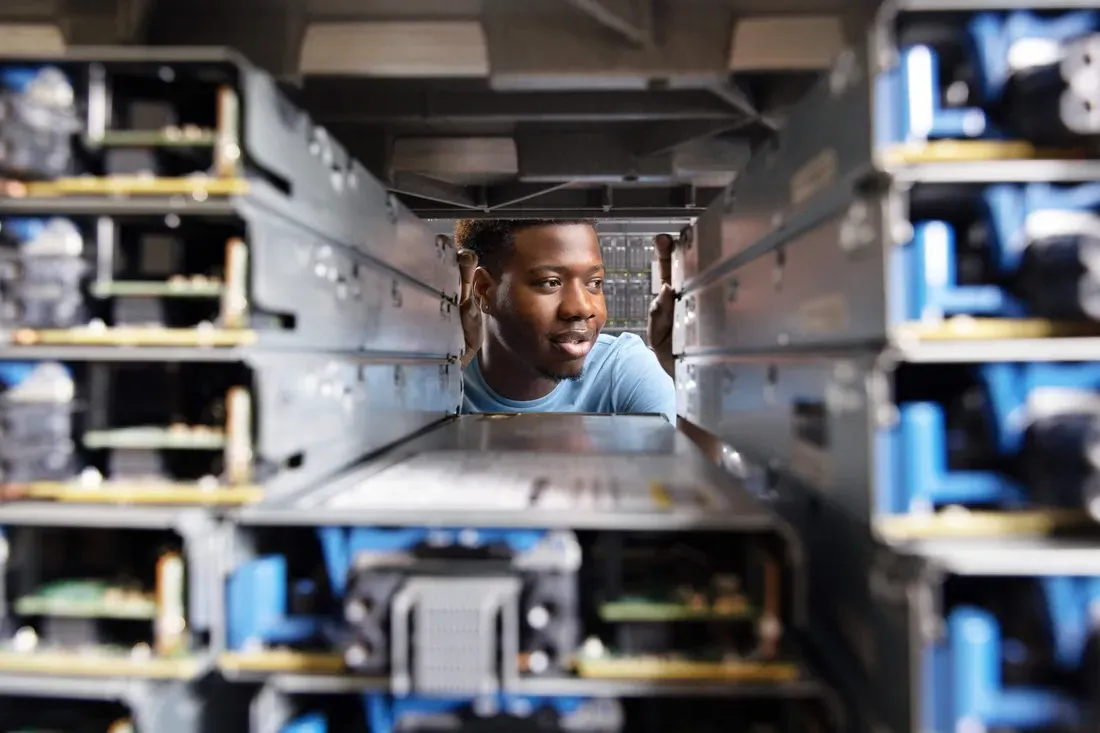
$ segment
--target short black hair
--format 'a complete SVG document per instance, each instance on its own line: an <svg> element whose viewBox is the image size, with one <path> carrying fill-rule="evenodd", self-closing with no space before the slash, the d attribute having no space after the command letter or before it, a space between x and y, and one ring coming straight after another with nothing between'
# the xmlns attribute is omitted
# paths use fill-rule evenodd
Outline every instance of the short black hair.
<svg viewBox="0 0 1100 733"><path fill-rule="evenodd" d="M462 219L455 224L455 245L458 250L469 250L478 256L478 264L486 269L495 276L499 276L514 243L516 233L525 229L544 226L589 225L595 229L595 221L590 219Z"/></svg>

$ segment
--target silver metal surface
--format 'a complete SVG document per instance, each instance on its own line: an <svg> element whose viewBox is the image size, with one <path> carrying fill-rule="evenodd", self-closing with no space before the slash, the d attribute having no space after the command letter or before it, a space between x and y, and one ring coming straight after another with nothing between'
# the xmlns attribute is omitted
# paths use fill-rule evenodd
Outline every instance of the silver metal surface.
<svg viewBox="0 0 1100 733"><path fill-rule="evenodd" d="M728 528L750 531L774 528L774 517L698 451L694 444L659 416L603 416L568 414L524 414L512 416L462 416L402 445L363 467L316 489L276 495L236 513L241 522L255 524L335 524L538 527L675 530Z"/></svg>
<svg viewBox="0 0 1100 733"><path fill-rule="evenodd" d="M334 244L270 211L241 206L249 226L250 255L253 261L252 296L257 308L277 313L289 313L295 315L293 343L299 348L356 349L383 352L458 355L463 343L456 307L443 300L438 290L432 291L364 257L359 250ZM448 297L457 294L458 269L450 248L439 249L427 229L422 242L407 242L403 252L416 254L418 261L446 266L449 273ZM385 214L380 211L374 214L385 222Z"/></svg>
<svg viewBox="0 0 1100 733"><path fill-rule="evenodd" d="M684 682L666 682L615 680L592 680L568 678L522 679L514 683L508 692L519 695L542 696L573 696L647 698L706 697L780 699L814 699L822 696L826 689L809 667L802 667L798 680L774 685L763 684ZM388 691L389 685L382 679L367 680L340 676L289 674L275 674L266 678L268 685L288 694L341 694Z"/></svg>
<svg viewBox="0 0 1100 733"><path fill-rule="evenodd" d="M1100 161L1090 160L991 160L989 161L961 162L948 161L932 163L908 164L890 169L891 178L899 184L920 183L991 183L1074 182L1094 180L1100 177Z"/></svg>
<svg viewBox="0 0 1100 733"><path fill-rule="evenodd" d="M1004 360L1021 350L1008 343L958 337L947 343L917 337L917 328L949 328L953 321L930 312L921 322L906 318L907 282L904 260L896 254L911 243L913 226L909 219L907 187L900 185L882 187L876 192L853 193L848 186L837 184L746 248L708 269L683 287L674 310L673 353L689 355L746 354L817 349L888 348L893 359L924 361ZM718 248L742 222L737 213L717 221L713 208L698 219L693 249ZM1087 339L1052 339L1033 352L1040 359L1072 358L1077 353L1089 358ZM1088 170L1067 163L1062 181L1086 182ZM685 268L692 249L677 251L673 269ZM781 211L783 202L776 202L775 211Z"/></svg>
<svg viewBox="0 0 1100 733"><path fill-rule="evenodd" d="M523 582L518 577L419 577L407 579L392 601L390 624L391 663L391 686L395 694L474 698L499 693L503 680L502 668L518 658L519 629L518 604Z"/></svg>
<svg viewBox="0 0 1100 733"><path fill-rule="evenodd" d="M185 196L113 198L75 195L53 199L0 197L0 214L24 216L38 214L47 208L52 214L60 216L128 214L142 215L169 214L188 214L208 216L231 216L237 211L236 206L246 197L235 196L197 201L192 197ZM251 193L247 200L253 201L266 195L275 196L274 188L261 186L258 190Z"/></svg>
<svg viewBox="0 0 1100 733"><path fill-rule="evenodd" d="M141 65L153 70L160 66L202 64L208 73L220 71L226 83L236 84L243 112L241 142L246 166L254 175L250 183L273 212L286 216L324 237L356 249L380 263L398 271L436 291L452 296L458 291L457 262L453 250L435 257L435 235L377 181L323 128L315 124L306 113L290 105L273 78L230 50L214 48L73 47L62 56L65 61L98 62L110 73L113 67ZM143 201L134 206L148 207Z"/></svg>
<svg viewBox="0 0 1100 733"><path fill-rule="evenodd" d="M924 558L937 569L956 575L1026 577L1069 576L1100 576L1100 547L1095 543L1079 541L1036 540L1021 538L1008 542L995 542L979 540L941 540L907 543L903 550Z"/></svg>
<svg viewBox="0 0 1100 733"><path fill-rule="evenodd" d="M266 485L269 491L278 492L287 488L307 486L358 459L422 429L456 412L461 403L461 374L457 365L437 360L382 362L349 356L301 355L264 353L253 356L250 361L256 371L256 453L278 466L298 455L304 459L297 468L287 469Z"/></svg>
<svg viewBox="0 0 1100 733"><path fill-rule="evenodd" d="M884 340L888 331L888 300L884 237L885 224L888 218L886 197L864 195L851 201L818 225L681 297L676 325L682 332L677 353L703 353L725 351L763 351L790 348L872 344ZM704 227L698 227L700 239L706 235Z"/></svg>
<svg viewBox="0 0 1100 733"><path fill-rule="evenodd" d="M832 74L821 80L792 111L774 142L761 147L728 190L700 218L701 240L684 253L683 274L686 290L693 289L695 280L724 260L736 257L766 235L787 225L792 216L811 205L825 193L847 197L856 183L873 172L871 143L872 133L869 103L871 83L865 50L849 50L839 59ZM831 124L821 124L827 117Z"/></svg>
<svg viewBox="0 0 1100 733"><path fill-rule="evenodd" d="M462 381L459 366L445 359L385 359L334 353L252 351L243 358L251 370L253 415L253 460L278 468L274 474L259 480L266 490L275 494L314 485L316 481L334 475L358 459L382 449L456 413L462 402ZM181 511L164 507L110 506L38 502L17 502L0 505L0 522L68 524L99 526L163 526L178 521ZM95 361L121 352L90 349L77 352L83 360ZM133 349L133 360L156 362L156 350ZM75 355L61 348L46 352L55 358Z"/></svg>
<svg viewBox="0 0 1100 733"><path fill-rule="evenodd" d="M873 355L822 354L801 356L783 355L727 360L715 357L684 360L677 364L678 412L689 421L705 429L741 453L748 462L790 472L858 516L869 519L875 511L874 440L875 411L870 390L876 360ZM802 435L801 411L817 423Z"/></svg>
<svg viewBox="0 0 1100 733"><path fill-rule="evenodd" d="M857 197L891 179L901 187L914 183L1078 182L1100 177L1100 162L1065 160L992 160L921 163L895 162L874 147L872 91L880 67L870 56L867 45L858 45L841 54L828 74L792 110L773 143L761 146L735 181L698 217L693 245L677 252L677 286L685 296L777 249L795 249L809 239L804 235L833 217ZM881 244L864 243L861 248L887 247L875 256L882 259L895 232L886 227ZM829 247L841 246L851 233L833 235ZM767 310L791 314L776 304ZM747 281L760 273L744 272ZM777 326L772 346L781 334Z"/></svg>
<svg viewBox="0 0 1100 733"><path fill-rule="evenodd" d="M0 674L0 694L8 695L95 700L125 700L134 690L143 684L139 681L119 678L51 676ZM43 684L47 679L49 684Z"/></svg>
<svg viewBox="0 0 1100 733"><path fill-rule="evenodd" d="M886 8L895 12L990 11L1032 10L1039 4L1032 0L894 0L885 4ZM1094 9L1096 4L1091 0L1055 0L1041 4L1044 10L1053 10Z"/></svg>
<svg viewBox="0 0 1100 733"><path fill-rule="evenodd" d="M0 525L19 525L42 526L151 529L172 529L183 510L174 507L119 506L92 504L78 504L32 501L17 501L0 504Z"/></svg>
<svg viewBox="0 0 1100 733"><path fill-rule="evenodd" d="M1094 360L1100 352L1100 338L1061 338L1049 339L985 340L977 342L925 342L908 343L903 339L892 345L885 354L889 358L910 363L969 363L978 361L991 362L1030 362L1087 361Z"/></svg>

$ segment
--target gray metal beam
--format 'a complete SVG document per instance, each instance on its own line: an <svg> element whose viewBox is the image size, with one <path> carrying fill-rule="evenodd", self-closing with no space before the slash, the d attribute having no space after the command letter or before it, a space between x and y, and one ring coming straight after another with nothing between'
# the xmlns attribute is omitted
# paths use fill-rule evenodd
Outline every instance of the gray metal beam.
<svg viewBox="0 0 1100 733"><path fill-rule="evenodd" d="M149 14L147 43L151 45L214 45L231 47L242 53L253 62L277 77L294 77L297 73L299 52L307 20L304 0L162 0L157 0ZM84 0L71 0L80 3Z"/></svg>
<svg viewBox="0 0 1100 733"><path fill-rule="evenodd" d="M739 169L747 154L748 143L714 138L719 129L683 123L666 123L670 129L662 131L649 125L601 126L573 129L541 125L519 125L513 138L418 137L397 139L386 160L369 168L382 171L395 190L407 192L427 191L425 198L474 207L482 203L459 193L451 184L488 184L514 179L527 183L559 185L563 182L605 183L638 182L662 183L692 181L700 175L731 174ZM355 136L341 135L352 153L368 146ZM653 145L660 143L662 151L651 155L638 148L639 141ZM403 173L421 176L399 178Z"/></svg>
<svg viewBox="0 0 1100 733"><path fill-rule="evenodd" d="M36 4L28 3L22 10L28 20L46 20L56 24L68 45L107 45L128 44L143 41L145 22L151 4L150 0L52 0ZM8 8L6 3L0 3L0 18L19 18L19 8Z"/></svg>
<svg viewBox="0 0 1100 733"><path fill-rule="evenodd" d="M475 209L482 208L475 199L471 188L450 183L417 173L405 172L394 172L388 188L395 193L460 209Z"/></svg>
<svg viewBox="0 0 1100 733"><path fill-rule="evenodd" d="M601 126L584 129L558 130L542 125L525 125L518 128L515 137L517 149L518 175L521 180L529 182L552 182L566 180L582 180L592 182L612 182L626 179L639 180L667 180L674 175L671 155L639 156L632 145L632 130L623 126Z"/></svg>
<svg viewBox="0 0 1100 733"><path fill-rule="evenodd" d="M697 215L707 204L721 193L721 188L697 189L693 186L633 187L608 187L583 188L575 186L548 188L530 184L510 184L498 187L490 187L486 201L497 203L479 211L441 205L407 196L403 197L406 204L422 218L489 217L543 218L596 217L641 218L658 218L692 216Z"/></svg>
<svg viewBox="0 0 1100 733"><path fill-rule="evenodd" d="M604 27L618 34L633 44L651 47L654 43L654 13L653 0L565 0L568 4L580 10Z"/></svg>
<svg viewBox="0 0 1100 733"><path fill-rule="evenodd" d="M558 184L538 186L533 187L527 184L502 184L498 186L489 187L486 191L486 202L483 210L490 213L495 211L508 210L514 210L526 204L537 205L550 194L571 188L576 184L572 182L563 182Z"/></svg>
<svg viewBox="0 0 1100 733"><path fill-rule="evenodd" d="M650 46L626 46L597 25L578 24L568 14L543 11L512 0L486 0L483 21L493 88L514 90L593 89L646 90L658 83L691 80L699 87L724 81L728 74L730 45L735 15L729 4L708 2L672 3L661 18L659 42Z"/></svg>
<svg viewBox="0 0 1100 733"><path fill-rule="evenodd" d="M642 126L635 133L632 139L633 149L637 155L644 156L657 155L671 151L686 144L708 139L738 130L753 120L747 119L738 121L710 121L706 120L686 121L673 124L667 123L653 123Z"/></svg>
<svg viewBox="0 0 1100 733"><path fill-rule="evenodd" d="M727 104L704 91L692 90L633 92L566 91L562 92L494 92L485 80L441 80L344 78L311 78L305 80L299 95L300 102L322 123L373 123L395 124L427 122L476 124L490 122L611 122L700 119L721 120L739 119Z"/></svg>
<svg viewBox="0 0 1100 733"><path fill-rule="evenodd" d="M730 106L734 111L745 116L747 122L760 125L772 131L779 129L777 121L762 113L757 105L737 82L731 80L711 87L713 93Z"/></svg>

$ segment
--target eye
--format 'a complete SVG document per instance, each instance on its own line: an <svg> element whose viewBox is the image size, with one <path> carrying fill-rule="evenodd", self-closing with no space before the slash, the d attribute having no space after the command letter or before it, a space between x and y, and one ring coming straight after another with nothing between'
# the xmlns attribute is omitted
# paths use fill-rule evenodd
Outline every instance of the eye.
<svg viewBox="0 0 1100 733"><path fill-rule="evenodd" d="M601 291L603 283L603 279L595 279L589 283L589 288L594 291Z"/></svg>
<svg viewBox="0 0 1100 733"><path fill-rule="evenodd" d="M535 285L537 288L548 289L556 288L561 286L561 280L554 278L549 279L536 282Z"/></svg>

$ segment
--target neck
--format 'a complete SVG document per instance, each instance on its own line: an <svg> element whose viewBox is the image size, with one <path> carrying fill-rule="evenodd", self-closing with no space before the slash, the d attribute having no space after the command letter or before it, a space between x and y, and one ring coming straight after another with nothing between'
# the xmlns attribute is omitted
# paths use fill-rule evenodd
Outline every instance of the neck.
<svg viewBox="0 0 1100 733"><path fill-rule="evenodd" d="M486 384L495 392L506 399L517 401L532 401L548 395L556 386L556 381L543 377L534 372L528 364L521 361L498 340L491 335L486 337L477 358L480 372Z"/></svg>

